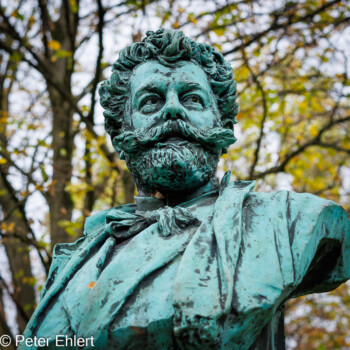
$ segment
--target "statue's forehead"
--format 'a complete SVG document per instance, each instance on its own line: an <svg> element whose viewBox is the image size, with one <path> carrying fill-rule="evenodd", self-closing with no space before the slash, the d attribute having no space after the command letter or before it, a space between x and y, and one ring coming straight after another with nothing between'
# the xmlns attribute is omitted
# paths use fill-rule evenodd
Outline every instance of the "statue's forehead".
<svg viewBox="0 0 350 350"><path fill-rule="evenodd" d="M168 67L156 61L148 61L136 67L133 72L131 79L131 91L134 92L140 85L144 85L148 83L153 83L158 84L161 86L165 84L172 83L176 84L178 82L192 82L200 84L205 89L211 90L206 73L204 71L201 67L191 62L181 62L177 67Z"/></svg>

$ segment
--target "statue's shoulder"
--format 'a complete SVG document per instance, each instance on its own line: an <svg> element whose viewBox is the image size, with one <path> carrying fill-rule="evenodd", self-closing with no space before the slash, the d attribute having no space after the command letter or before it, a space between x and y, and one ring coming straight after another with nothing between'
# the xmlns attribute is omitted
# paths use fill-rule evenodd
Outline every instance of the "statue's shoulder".
<svg viewBox="0 0 350 350"><path fill-rule="evenodd" d="M85 219L84 231L83 237L78 238L75 242L71 243L59 243L54 246L53 253L53 262L57 262L61 265L63 265L60 259L65 261L70 259L73 254L83 246L86 241L86 238L91 238L96 236L100 233L103 228L105 224L105 218L109 210L102 210Z"/></svg>
<svg viewBox="0 0 350 350"><path fill-rule="evenodd" d="M235 181L228 184L223 192L222 197L227 203L236 201L242 191L245 191L244 201L242 205L243 216L250 219L256 218L260 223L262 219L275 221L279 218L285 220L293 229L300 227L301 232L308 232L305 227L311 228L321 221L325 222L329 224L333 222L343 222L348 223L349 221L346 211L338 204L333 201L325 199L309 193L299 193L285 190L281 190L274 192L260 192L254 191L255 182L245 181ZM230 208L230 206L222 206L222 208Z"/></svg>
<svg viewBox="0 0 350 350"><path fill-rule="evenodd" d="M109 209L100 211L91 216L86 218L84 228L84 236L90 238L97 236L104 230L106 223L106 217L111 210L119 210L125 212L132 213L136 210L136 205L134 204L126 204L124 205L120 205L116 207Z"/></svg>
<svg viewBox="0 0 350 350"><path fill-rule="evenodd" d="M91 245L93 246L98 239L98 236L103 233L106 225L106 217L111 210L118 210L126 212L132 212L136 209L134 204L129 204L125 205L121 205L110 209L100 211L86 218L84 228L84 235L78 239L73 243L62 243L56 244L53 250L52 262L50 268L47 281L42 293L42 298L47 291L53 284L63 270L64 270L68 263L73 262ZM75 264L71 269L76 269Z"/></svg>
<svg viewBox="0 0 350 350"><path fill-rule="evenodd" d="M125 212L131 212L135 211L136 204L125 204L127 205L122 205L109 209L100 211L86 218L84 228L84 235L73 243L60 243L55 245L53 252L53 257L55 261L61 259L65 260L69 259L75 252L82 249L84 245L93 240L103 232L105 228L106 224L106 217L110 211L119 210Z"/></svg>
<svg viewBox="0 0 350 350"><path fill-rule="evenodd" d="M245 206L260 206L269 209L270 212L272 208L285 208L289 215L302 211L302 212L306 213L311 211L314 215L322 211L327 208L338 208L342 211L342 207L334 201L325 199L309 193L299 193L287 190L279 190L275 192L265 192L251 191L246 199Z"/></svg>
<svg viewBox="0 0 350 350"><path fill-rule="evenodd" d="M103 228L105 224L106 216L108 213L109 209L105 210L102 210L97 212L90 216L85 219L84 230L84 236L86 237L90 237L98 235L99 233Z"/></svg>
<svg viewBox="0 0 350 350"><path fill-rule="evenodd" d="M324 222L328 224L335 221L337 222L342 221L348 222L349 221L347 213L340 205L333 201L325 199L309 193L300 193L284 190L281 190L269 193L259 192L251 192L245 204L245 208L253 208L255 211L262 212L268 217L272 217L276 215L285 216L288 224L294 228L300 227L302 232L308 232L303 228L308 227L314 227L317 223Z"/></svg>
<svg viewBox="0 0 350 350"><path fill-rule="evenodd" d="M242 233L245 245L255 247L250 258L254 262L254 256L269 253L272 257L275 250L279 260L282 273L286 285L296 286L295 295L300 295L312 292L322 292L329 291L350 278L350 222L346 211L338 203L307 193L299 193L283 190L268 193L258 192L251 190L245 198L242 207ZM240 185L236 189L234 184L230 183L225 190L227 200L234 202L244 186ZM227 217L235 217L235 207L221 206L229 209L230 213L226 212ZM246 257L250 250L246 249Z"/></svg>

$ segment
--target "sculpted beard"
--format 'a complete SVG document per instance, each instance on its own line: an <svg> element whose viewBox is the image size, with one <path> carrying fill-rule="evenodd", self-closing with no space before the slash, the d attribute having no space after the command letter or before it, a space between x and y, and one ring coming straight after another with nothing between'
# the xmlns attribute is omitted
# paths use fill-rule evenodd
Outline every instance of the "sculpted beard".
<svg viewBox="0 0 350 350"><path fill-rule="evenodd" d="M232 130L219 127L203 131L181 120L170 120L160 126L154 127L148 130L142 129L124 132L113 139L113 145L120 153L124 152L127 165L133 175L136 184L138 188L148 192L173 190L193 190L205 184L214 176L222 149L235 142L235 138Z"/></svg>
<svg viewBox="0 0 350 350"><path fill-rule="evenodd" d="M143 189L144 191L153 193L155 190L164 191L190 190L205 184L215 173L220 154L216 154L212 152L207 152L202 148L195 144L187 143L180 146L172 144L167 145L162 148L153 148L136 157L126 158L127 165L133 175L137 187Z"/></svg>

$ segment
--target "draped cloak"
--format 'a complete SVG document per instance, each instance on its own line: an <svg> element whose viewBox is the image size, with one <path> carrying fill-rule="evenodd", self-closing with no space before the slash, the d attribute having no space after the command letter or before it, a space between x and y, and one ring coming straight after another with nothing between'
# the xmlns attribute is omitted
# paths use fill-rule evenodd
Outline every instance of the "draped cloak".
<svg viewBox="0 0 350 350"><path fill-rule="evenodd" d="M272 193L253 192L254 182L235 181L218 191L178 205L198 219L196 223L169 235L162 235L161 222L153 223L136 235L119 244L115 243L110 231L111 220L117 222L122 228L135 218L136 205L125 205L100 212L86 220L84 237L71 244L58 244L55 248L51 269L38 306L27 326L24 336L31 338L35 336L53 339L48 348L55 348L54 338L57 334L87 338L93 336L95 349L218 349L263 350L284 349L283 320L283 306L288 299L309 293L330 291L350 278L350 224L346 211L335 203L312 195L283 191ZM18 349L26 349L23 342Z"/></svg>

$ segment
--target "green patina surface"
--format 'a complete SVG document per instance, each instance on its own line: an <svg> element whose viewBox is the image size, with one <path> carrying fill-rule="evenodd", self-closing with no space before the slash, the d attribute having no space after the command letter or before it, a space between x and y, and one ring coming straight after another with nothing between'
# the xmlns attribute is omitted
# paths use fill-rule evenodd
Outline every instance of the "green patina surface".
<svg viewBox="0 0 350 350"><path fill-rule="evenodd" d="M233 129L237 112L236 86L232 78L232 69L222 56L207 45L195 43L177 31L149 32L146 39L123 50L114 66L112 77L100 88L101 104L105 109L106 129L118 154L125 159L138 187L137 204L125 205L98 213L86 220L84 237L73 244L56 245L50 273L39 304L25 331L25 336L52 338L49 348L55 348L56 334L86 338L94 337L94 349L284 349L283 322L283 306L288 299L308 293L329 291L350 278L350 224L346 212L337 204L312 195L281 191L270 194L253 192L255 182L229 181L229 174L225 175L219 186L215 176L219 156L235 141Z"/></svg>

